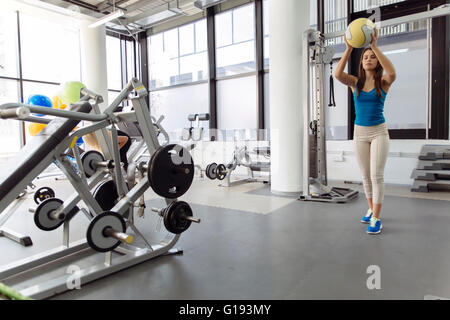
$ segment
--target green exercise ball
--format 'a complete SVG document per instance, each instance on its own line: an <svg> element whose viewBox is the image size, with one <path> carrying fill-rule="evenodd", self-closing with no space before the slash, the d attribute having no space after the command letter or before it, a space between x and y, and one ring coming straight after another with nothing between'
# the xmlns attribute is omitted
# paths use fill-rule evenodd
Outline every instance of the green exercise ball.
<svg viewBox="0 0 450 320"><path fill-rule="evenodd" d="M80 90L85 87L85 85L78 81L71 81L63 84L59 96L62 103L63 104L68 106L68 105L76 102L80 100L81 96Z"/></svg>

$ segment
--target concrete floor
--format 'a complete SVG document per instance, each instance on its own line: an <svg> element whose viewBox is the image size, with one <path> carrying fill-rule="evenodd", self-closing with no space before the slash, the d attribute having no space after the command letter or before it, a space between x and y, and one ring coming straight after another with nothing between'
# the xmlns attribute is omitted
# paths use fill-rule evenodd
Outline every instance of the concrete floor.
<svg viewBox="0 0 450 320"><path fill-rule="evenodd" d="M382 213L383 233L377 237L365 234L366 226L358 222L368 207L364 195L347 204L334 204L299 201L292 198L271 195L269 186L258 183L245 184L229 188L217 187L217 181L196 179L190 190L180 199L189 202L196 216L202 218L202 224L194 225L183 234L176 246L184 250L184 255L162 256L85 285L80 289L57 295L53 299L283 299L422 299L426 296L450 297L450 205L450 193L434 193L427 196L446 200L426 199L427 194L408 193L408 187L388 186ZM35 227L31 214L24 211L32 204L31 193L23 202L22 209L8 221L7 226L32 237L35 245L25 248L5 238L0 238L0 265L44 251L61 244L61 230L43 232ZM89 221L81 215L75 218L71 230L72 240L82 239ZM71 192L67 182L48 179L37 183L55 188L57 195L63 199ZM150 212L137 224L145 234L155 234L157 219ZM381 289L368 290L367 282L372 273L366 273L370 266L379 266ZM162 206L163 202L151 190L146 193L147 206ZM362 190L362 186L352 185L353 188Z"/></svg>

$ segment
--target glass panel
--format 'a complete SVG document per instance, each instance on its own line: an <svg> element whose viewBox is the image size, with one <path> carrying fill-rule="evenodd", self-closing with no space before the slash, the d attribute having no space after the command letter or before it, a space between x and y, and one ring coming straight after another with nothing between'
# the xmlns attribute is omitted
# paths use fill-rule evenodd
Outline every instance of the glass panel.
<svg viewBox="0 0 450 320"><path fill-rule="evenodd" d="M23 77L29 79L53 82L81 81L81 72L79 31L38 18L22 14L20 22L21 24L21 37L22 55Z"/></svg>
<svg viewBox="0 0 450 320"><path fill-rule="evenodd" d="M228 12L221 13L215 16L216 44L217 47L221 47L231 45L233 41L232 34L232 11L226 11Z"/></svg>
<svg viewBox="0 0 450 320"><path fill-rule="evenodd" d="M243 6L233 10L233 42L235 43L252 40L255 38L255 19L254 4L250 5Z"/></svg>
<svg viewBox="0 0 450 320"><path fill-rule="evenodd" d="M23 86L24 99L24 103L27 103L29 96L37 94L46 96L50 99L57 94L58 90L59 90L60 86L56 85L45 84L41 83L29 82L24 81ZM26 142L29 142L32 137L28 129L29 123L25 123L25 131L26 135L25 136ZM46 117L52 118L50 115Z"/></svg>
<svg viewBox="0 0 450 320"><path fill-rule="evenodd" d="M269 132L270 126L270 77L268 73L264 74L264 120L266 131L266 140L270 140Z"/></svg>
<svg viewBox="0 0 450 320"><path fill-rule="evenodd" d="M55 85L40 83L24 81L23 86L24 99L24 103L27 103L28 98L32 95L33 95L37 94L46 96L50 99L57 94L59 89L59 85Z"/></svg>
<svg viewBox="0 0 450 320"><path fill-rule="evenodd" d="M255 34L254 25L255 21L254 4L252 3L218 15L216 17L216 49L217 77L221 77L226 76L255 71L256 70L255 57ZM234 35L230 40L230 34Z"/></svg>
<svg viewBox="0 0 450 320"><path fill-rule="evenodd" d="M269 20L269 9L268 0L264 0L263 3L263 22L264 42L264 68L269 68L270 60L270 50L269 52L270 45L269 36L270 32L269 27L270 29Z"/></svg>
<svg viewBox="0 0 450 320"><path fill-rule="evenodd" d="M255 76L240 78L217 81L217 94L218 128L223 130L256 129L257 127L257 116L256 93L256 79Z"/></svg>
<svg viewBox="0 0 450 320"><path fill-rule="evenodd" d="M194 37L194 24L190 24L179 28L180 46L180 56L181 56L194 53L194 44L195 46Z"/></svg>
<svg viewBox="0 0 450 320"><path fill-rule="evenodd" d="M120 42L119 38L113 37L108 35L106 38L107 71L107 75L108 89L122 90L121 69L121 53Z"/></svg>
<svg viewBox="0 0 450 320"><path fill-rule="evenodd" d="M356 12L366 10L370 8L377 7L379 7L395 3L397 3L405 1L406 0L353 0L354 6L354 11Z"/></svg>
<svg viewBox="0 0 450 320"><path fill-rule="evenodd" d="M317 22L317 0L310 0L310 26L311 28L316 30L318 29Z"/></svg>
<svg viewBox="0 0 450 320"><path fill-rule="evenodd" d="M324 4L325 24L325 33L332 33L340 31L346 30L347 26L347 0L325 0ZM344 44L344 37L342 36L325 42L327 45L331 45Z"/></svg>
<svg viewBox="0 0 450 320"><path fill-rule="evenodd" d="M134 46L134 42L132 41L126 41L127 51L127 81L128 83L131 79L132 78L137 76L135 72L135 61Z"/></svg>
<svg viewBox="0 0 450 320"><path fill-rule="evenodd" d="M176 140L180 140L182 128L187 128L191 125L188 119L188 115L196 113L209 113L208 92L208 83L203 83L194 85L155 91L150 93L150 97L151 115L158 119L162 114L165 117L162 123L163 128L169 133L171 141ZM209 122L207 121L200 122L200 126L209 130ZM207 139L206 132L203 136Z"/></svg>
<svg viewBox="0 0 450 320"><path fill-rule="evenodd" d="M150 90L157 88L207 79L208 75L208 65L207 46L206 19L179 28L181 57L178 54L178 28L159 34L151 36L148 41L149 55Z"/></svg>
<svg viewBox="0 0 450 320"><path fill-rule="evenodd" d="M17 25L17 18L15 12L1 9L0 14L0 76L14 77L18 77L18 53L17 46L18 42Z"/></svg>
<svg viewBox="0 0 450 320"><path fill-rule="evenodd" d="M186 56L180 58L180 81L181 79L185 82L189 82L203 80L207 79L208 74L207 71L208 67L207 63L208 61L207 52Z"/></svg>
<svg viewBox="0 0 450 320"><path fill-rule="evenodd" d="M13 156L16 152L20 150L20 134L21 122L16 120L0 120L0 142L1 146L0 155L0 163L6 162L9 157ZM19 85L18 81L0 79L0 104L14 102L20 102L19 93Z"/></svg>
<svg viewBox="0 0 450 320"><path fill-rule="evenodd" d="M206 18L195 23L195 32L196 50L197 54L199 52L207 51L207 27Z"/></svg>
<svg viewBox="0 0 450 320"><path fill-rule="evenodd" d="M176 58L179 56L178 47L178 29L174 29L169 31L164 32L164 51L168 54L170 58Z"/></svg>
<svg viewBox="0 0 450 320"><path fill-rule="evenodd" d="M380 49L391 61L395 67L397 75L397 79L391 87L388 93L385 104L385 115L387 124L389 129L424 129L426 126L426 102L427 80L427 50L426 31L421 31L408 34L404 34L393 37L380 38L378 45Z"/></svg>

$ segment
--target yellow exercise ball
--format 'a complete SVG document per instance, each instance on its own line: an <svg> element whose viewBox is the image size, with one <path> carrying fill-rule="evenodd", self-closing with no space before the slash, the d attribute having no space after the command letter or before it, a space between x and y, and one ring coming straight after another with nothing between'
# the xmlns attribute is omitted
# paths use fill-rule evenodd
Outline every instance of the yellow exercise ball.
<svg viewBox="0 0 450 320"><path fill-rule="evenodd" d="M351 22L347 28L345 33L348 43L354 48L358 48L367 47L371 43L372 39L371 35L376 33L374 32L375 25L372 21L366 18L360 18Z"/></svg>
<svg viewBox="0 0 450 320"><path fill-rule="evenodd" d="M46 124L36 123L31 123L28 127L29 133L33 136L35 136L37 134L46 127Z"/></svg>
<svg viewBox="0 0 450 320"><path fill-rule="evenodd" d="M52 99L52 107L56 109L64 109L68 106L66 104L62 103L61 99L60 99L59 95L55 95Z"/></svg>

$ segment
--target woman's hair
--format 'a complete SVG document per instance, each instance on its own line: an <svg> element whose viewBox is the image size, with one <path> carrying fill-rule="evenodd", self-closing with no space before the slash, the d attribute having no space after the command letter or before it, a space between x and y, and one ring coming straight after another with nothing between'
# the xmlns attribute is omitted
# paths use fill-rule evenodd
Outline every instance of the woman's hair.
<svg viewBox="0 0 450 320"><path fill-rule="evenodd" d="M371 50L370 46L369 48L365 48L361 55L358 73L357 92L357 97L363 88L366 80L366 75L365 71L363 67L363 61L364 53L369 50ZM375 83L375 89L377 94L380 98L382 97L381 92L381 83L383 72L383 68L380 63L379 60L375 69L375 73L374 77Z"/></svg>

